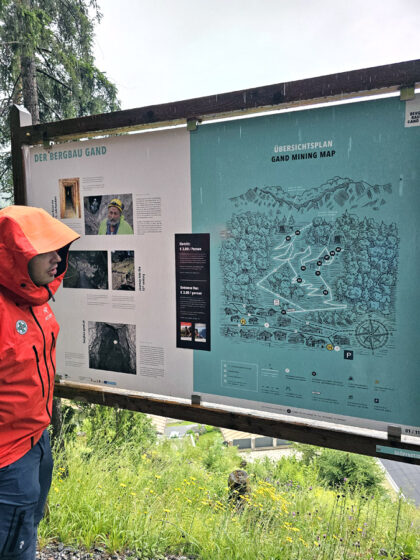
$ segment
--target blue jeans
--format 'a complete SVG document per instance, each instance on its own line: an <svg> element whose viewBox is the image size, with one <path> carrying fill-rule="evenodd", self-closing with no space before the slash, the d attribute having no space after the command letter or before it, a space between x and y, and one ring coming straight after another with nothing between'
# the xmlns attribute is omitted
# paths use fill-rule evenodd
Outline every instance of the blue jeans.
<svg viewBox="0 0 420 560"><path fill-rule="evenodd" d="M39 523L42 518L47 497L51 484L53 463L48 433L46 429L41 438L35 446L16 462L0 469L0 560L34 560L36 553L37 529Z"/></svg>

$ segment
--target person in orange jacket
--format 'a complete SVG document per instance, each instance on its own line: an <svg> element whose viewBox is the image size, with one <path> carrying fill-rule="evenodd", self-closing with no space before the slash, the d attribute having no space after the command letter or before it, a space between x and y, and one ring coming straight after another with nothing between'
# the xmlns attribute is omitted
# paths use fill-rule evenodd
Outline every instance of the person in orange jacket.
<svg viewBox="0 0 420 560"><path fill-rule="evenodd" d="M0 559L34 560L36 552L37 528L42 516L51 481L53 464L47 429L51 419L55 369L55 348L59 328L48 302L60 285L67 267L67 257L70 244L80 236L61 222L53 218L42 209L22 206L11 206L0 211Z"/></svg>

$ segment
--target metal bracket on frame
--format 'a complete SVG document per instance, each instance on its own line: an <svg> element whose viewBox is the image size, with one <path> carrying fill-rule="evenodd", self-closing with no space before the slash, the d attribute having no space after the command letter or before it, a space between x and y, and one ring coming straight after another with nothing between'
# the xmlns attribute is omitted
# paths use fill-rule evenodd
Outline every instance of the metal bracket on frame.
<svg viewBox="0 0 420 560"><path fill-rule="evenodd" d="M400 101L405 101L413 99L415 96L415 86L413 83L413 85L402 87L400 89Z"/></svg>
<svg viewBox="0 0 420 560"><path fill-rule="evenodd" d="M196 394L192 394L191 397L191 404L194 405L201 405L201 396Z"/></svg>
<svg viewBox="0 0 420 560"><path fill-rule="evenodd" d="M187 131L188 131L192 132L197 130L198 126L198 124L202 122L201 119L199 119L195 117L191 118L188 118L187 121Z"/></svg>
<svg viewBox="0 0 420 560"><path fill-rule="evenodd" d="M399 442L401 442L401 436L402 432L401 427L397 426L388 426L387 432L388 434L388 441Z"/></svg>

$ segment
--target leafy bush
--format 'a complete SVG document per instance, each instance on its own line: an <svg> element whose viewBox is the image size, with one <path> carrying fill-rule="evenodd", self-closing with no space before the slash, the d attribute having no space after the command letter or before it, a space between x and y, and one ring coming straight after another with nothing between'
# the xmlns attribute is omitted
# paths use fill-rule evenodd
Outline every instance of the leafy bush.
<svg viewBox="0 0 420 560"><path fill-rule="evenodd" d="M141 453L156 442L157 435L149 417L145 414L121 409L86 403L72 403L63 400L63 423L62 436L67 442L74 441L77 434L83 434L88 448L102 448L112 444L119 447L129 444L134 444L137 451Z"/></svg>
<svg viewBox="0 0 420 560"><path fill-rule="evenodd" d="M83 427L87 437L87 441L90 446L100 440L107 443L113 442L117 445L121 445L133 440L140 447L147 448L155 442L157 437L156 432L152 425L150 418L146 414L120 409L97 405L92 405L88 408Z"/></svg>
<svg viewBox="0 0 420 560"><path fill-rule="evenodd" d="M352 490L359 488L367 492L382 491L382 483L384 479L384 475L377 462L374 458L341 451L313 446L306 444L295 443L293 446L299 454L301 462L306 466L311 467L311 471L316 471L317 478L320 483L330 488L339 488L345 486Z"/></svg>
<svg viewBox="0 0 420 560"><path fill-rule="evenodd" d="M321 449L313 445L297 443L293 443L293 447L298 453L302 462L306 465L310 465L313 463Z"/></svg>
<svg viewBox="0 0 420 560"><path fill-rule="evenodd" d="M351 453L347 453L330 449L322 449L316 460L318 468L318 476L320 481L329 487L335 488L346 485L353 489L359 487L371 492L379 489L384 477L383 473L377 463L373 458Z"/></svg>
<svg viewBox="0 0 420 560"><path fill-rule="evenodd" d="M282 457L278 460L272 460L267 457L263 459L254 461L248 464L246 468L254 479L261 479L279 486L286 486L288 489L293 488L306 488L317 483L317 470L315 465L307 466L294 456L289 457Z"/></svg>

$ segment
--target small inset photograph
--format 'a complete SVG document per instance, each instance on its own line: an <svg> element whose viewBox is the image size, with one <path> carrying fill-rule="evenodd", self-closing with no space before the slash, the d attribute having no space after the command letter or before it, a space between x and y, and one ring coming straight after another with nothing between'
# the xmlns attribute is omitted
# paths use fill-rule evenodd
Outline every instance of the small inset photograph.
<svg viewBox="0 0 420 560"><path fill-rule="evenodd" d="M88 196L84 198L84 209L85 235L133 235L133 199L131 194L118 194L114 195Z"/></svg>
<svg viewBox="0 0 420 560"><path fill-rule="evenodd" d="M136 326L128 324L120 324L100 322L93 322L89 321L88 326L89 352L89 368L136 375Z"/></svg>
<svg viewBox="0 0 420 560"><path fill-rule="evenodd" d="M190 322L181 322L180 325L180 332L181 340L186 341L192 341L192 323Z"/></svg>
<svg viewBox="0 0 420 560"><path fill-rule="evenodd" d="M194 338L195 342L206 342L206 324L204 323L195 323L194 328Z"/></svg>
<svg viewBox="0 0 420 560"><path fill-rule="evenodd" d="M69 288L100 289L108 289L108 274L107 251L69 251L67 271L63 281L63 288Z"/></svg>
<svg viewBox="0 0 420 560"><path fill-rule="evenodd" d="M135 291L134 259L134 251L127 251L119 250L111 252L112 285L112 290L120 290Z"/></svg>
<svg viewBox="0 0 420 560"><path fill-rule="evenodd" d="M60 216L61 219L68 219L81 218L80 188L79 178L72 178L68 179L59 179Z"/></svg>

